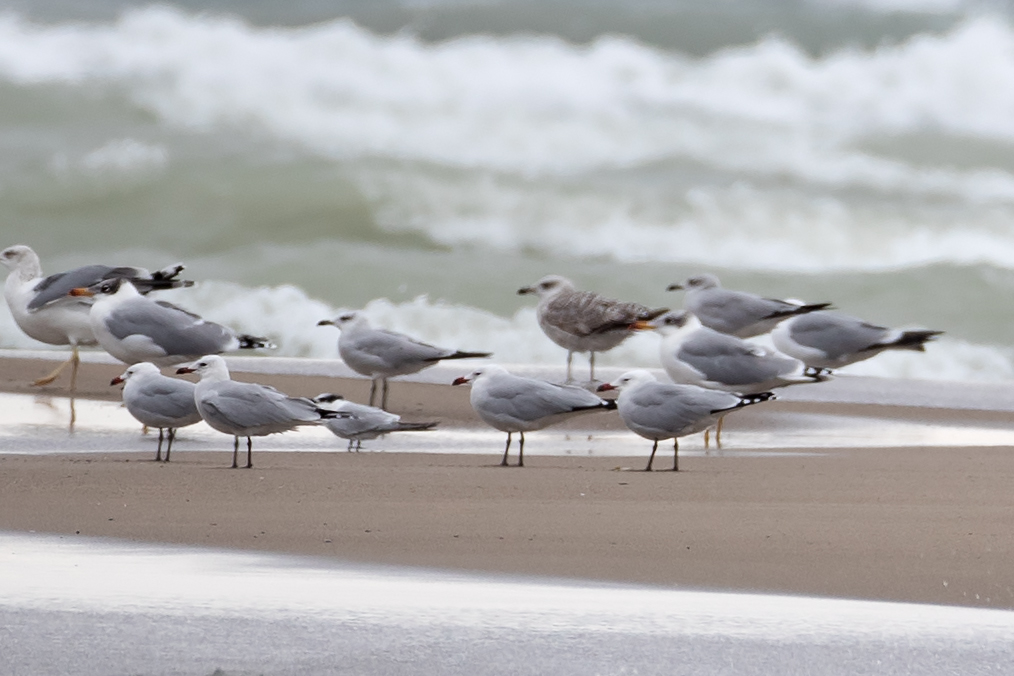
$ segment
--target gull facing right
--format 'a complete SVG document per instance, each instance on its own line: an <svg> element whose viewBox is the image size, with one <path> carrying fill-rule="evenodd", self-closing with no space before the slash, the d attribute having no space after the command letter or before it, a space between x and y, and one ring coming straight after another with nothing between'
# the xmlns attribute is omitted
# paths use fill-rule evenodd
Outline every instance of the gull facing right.
<svg viewBox="0 0 1014 676"><path fill-rule="evenodd" d="M678 471L678 438L706 430L727 413L774 398L774 394L770 392L742 395L688 385L661 383L647 370L638 369L627 372L614 381L598 386L598 391L618 390L617 409L625 425L636 434L653 441L652 451L645 471L651 471L659 441L672 438L674 442L673 471Z"/></svg>
<svg viewBox="0 0 1014 676"><path fill-rule="evenodd" d="M402 422L399 415L385 411L376 407L360 404L346 400L340 395L329 393L322 393L312 399L321 407L341 413L342 416L326 420L324 424L333 434L349 441L347 451L360 451L363 440L372 440L390 432L431 430L438 422Z"/></svg>
<svg viewBox="0 0 1014 676"><path fill-rule="evenodd" d="M470 402L475 411L483 421L496 429L507 433L506 446L500 465L508 467L508 456L513 433L520 433L518 467L524 466L523 454L526 431L535 431L578 415L616 409L615 402L603 399L581 387L557 384L542 380L514 375L499 365L491 364L477 369L467 376L458 377L451 385L460 385L471 383Z"/></svg>

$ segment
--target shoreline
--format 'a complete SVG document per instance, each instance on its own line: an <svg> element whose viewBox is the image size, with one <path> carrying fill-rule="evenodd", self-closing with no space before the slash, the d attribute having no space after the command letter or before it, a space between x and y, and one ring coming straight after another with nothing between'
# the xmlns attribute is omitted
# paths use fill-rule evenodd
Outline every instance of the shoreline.
<svg viewBox="0 0 1014 676"><path fill-rule="evenodd" d="M144 441L144 451L30 455L0 454L0 530L39 532L322 556L357 562L748 592L764 592L1014 609L1014 576L1008 571L1014 540L1007 523L1014 507L1014 454L1009 446L913 446L793 448L766 454L681 453L681 472L616 471L618 466L642 467L650 445L645 441L643 458L540 455L532 442L525 469L498 467L502 446L455 453L344 452L257 451L253 470L227 470L231 444L223 434L213 450L175 450L170 465L152 462L153 440ZM950 408L807 400L799 395L743 412L742 425L792 434L792 423L805 413L847 414L859 424L875 425L878 418L929 425L943 422L1010 431L1014 426L988 386L978 394L991 408ZM451 388L439 371L417 380L392 380L391 407L407 419L440 418L442 428L467 431L479 425L468 405L468 388ZM270 384L296 395L333 391L362 402L370 387L367 379L252 372L236 368L237 378ZM43 389L26 383L53 368L51 360L0 356L0 391L64 396L68 375ZM125 367L100 361L82 363L78 395L116 401L119 392L107 383ZM593 431L625 431L615 415L599 414L570 422ZM661 443L655 466L667 469L672 447ZM567 425L540 431L540 440L567 434ZM925 384L930 405L938 396L939 384ZM900 384L888 381L880 390L883 398Z"/></svg>

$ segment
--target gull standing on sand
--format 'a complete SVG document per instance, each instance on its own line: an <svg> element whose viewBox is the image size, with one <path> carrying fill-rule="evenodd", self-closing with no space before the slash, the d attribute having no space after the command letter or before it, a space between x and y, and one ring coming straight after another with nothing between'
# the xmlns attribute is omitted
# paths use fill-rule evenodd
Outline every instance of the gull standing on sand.
<svg viewBox="0 0 1014 676"><path fill-rule="evenodd" d="M30 337L44 343L71 346L72 356L50 374L35 381L34 385L45 385L54 381L68 364L72 366L71 379L71 391L73 395L80 360L78 347L97 344L89 319L89 314L93 301L86 297L72 297L68 295L72 289L95 284L109 279L130 279L143 294L153 290L190 286L194 282L176 279L183 269L183 265L174 265L152 273L142 268L90 265L43 277L40 258L29 246L15 245L0 251L0 263L10 270L5 283L4 294L16 324Z"/></svg>
<svg viewBox="0 0 1014 676"><path fill-rule="evenodd" d="M652 309L639 303L614 300L590 291L578 291L570 280L558 275L548 275L539 280L535 285L523 287L516 292L521 295L534 294L538 296L537 316L539 324L545 334L558 345L568 350L567 359L567 383L572 382L572 359L575 352L590 352L590 382L594 382L595 353L609 350L619 345L632 334L631 325L638 321L648 321L667 311L667 308Z"/></svg>
<svg viewBox="0 0 1014 676"><path fill-rule="evenodd" d="M666 290L671 291L682 289L686 291L684 304L685 308L696 315L703 325L714 330L741 338L749 338L767 333L781 322L789 318L829 308L831 303L804 304L789 300L770 299L746 292L723 289L717 277L710 274L702 274L690 278L681 284L672 284Z"/></svg>
<svg viewBox="0 0 1014 676"><path fill-rule="evenodd" d="M323 424L329 418L337 417L341 414L323 409L310 399L301 397L291 397L271 387L259 384L232 381L225 359L217 355L206 355L191 365L177 369L177 374L196 373L201 377L194 390L194 400L202 418L215 430L234 436L233 468L238 467L239 437L247 437L247 469L252 467L252 437L289 431L299 426Z"/></svg>
<svg viewBox="0 0 1014 676"><path fill-rule="evenodd" d="M431 430L438 422L402 422L400 416L375 407L356 403L346 400L340 395L329 393L322 393L312 399L321 407L341 413L342 417L327 419L324 424L333 434L349 441L347 451L360 451L363 440L372 440L390 432Z"/></svg>
<svg viewBox="0 0 1014 676"><path fill-rule="evenodd" d="M929 330L906 330L892 329L868 323L858 318L838 313L823 311L797 317L780 325L772 334L772 340L779 350L802 361L810 368L816 370L838 368L870 358L886 350L898 350L925 351L925 343L944 332Z"/></svg>
<svg viewBox="0 0 1014 676"><path fill-rule="evenodd" d="M659 383L648 370L639 369L625 373L616 380L599 386L598 391L619 390L617 409L626 426L638 435L653 441L652 451L645 471L651 471L659 441L672 438L674 442L674 460L672 470L678 472L678 438L703 431L715 424L723 415L738 409L774 398L774 394L770 392L742 395L688 385Z"/></svg>
<svg viewBox="0 0 1014 676"><path fill-rule="evenodd" d="M194 360L203 355L237 350L272 347L266 338L238 334L231 329L202 318L166 301L154 301L142 295L129 280L113 279L85 288L71 289L70 294L77 297L96 297L90 313L91 328L101 347L118 359L128 364L148 361L160 366L168 366Z"/></svg>
<svg viewBox="0 0 1014 676"><path fill-rule="evenodd" d="M195 386L192 382L162 375L157 366L149 362L142 362L131 365L120 375L111 380L110 385L124 384L121 397L129 413L145 426L159 429L159 440L155 461L161 461L162 442L167 435L168 441L164 462L169 462L172 445L178 428L195 424L203 420L196 406L194 394Z"/></svg>
<svg viewBox="0 0 1014 676"><path fill-rule="evenodd" d="M514 375L499 365L492 364L481 367L470 374L453 380L453 386L471 383L470 402L474 410L484 422L496 429L507 433L507 440L501 466L506 466L513 433L517 431L520 435L518 467L523 466L524 432L538 430L578 415L617 408L615 402L603 399L581 387L555 384L547 381Z"/></svg>
<svg viewBox="0 0 1014 676"><path fill-rule="evenodd" d="M369 405L374 405L378 382L382 385L381 408L387 410L388 378L415 373L444 360L491 357L491 352L467 352L438 347L418 341L404 334L372 327L366 317L361 312L351 311L343 313L332 319L321 320L317 326L332 325L339 329L338 351L343 361L356 372L372 378Z"/></svg>

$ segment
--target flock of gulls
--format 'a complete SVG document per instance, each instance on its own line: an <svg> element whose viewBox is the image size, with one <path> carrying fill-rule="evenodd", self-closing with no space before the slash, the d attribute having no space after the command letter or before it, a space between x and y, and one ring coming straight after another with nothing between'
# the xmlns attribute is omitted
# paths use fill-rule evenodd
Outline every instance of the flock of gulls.
<svg viewBox="0 0 1014 676"><path fill-rule="evenodd" d="M563 276L549 275L517 292L538 296L537 319L545 335L567 351L567 380L562 384L517 375L496 364L484 364L451 384L471 386L470 403L481 421L507 434L501 465L507 466L513 433L519 435L517 466L524 465L524 434L581 414L616 410L628 429L653 442L646 470L650 472L660 441L673 440L673 470L678 470L679 437L714 429L718 444L724 415L774 398L774 388L826 381L835 369L896 349L921 351L940 331L889 329L834 311L830 304L768 299L747 292L724 289L714 275L700 274L667 289L684 291L684 309L675 311L615 300L578 288ZM110 384L121 384L124 407L144 426L160 429L156 460L169 459L176 430L203 420L213 429L234 437L232 467L239 467L240 440L246 437L246 467L252 467L252 437L284 432L305 425L324 425L358 451L362 442L392 432L432 429L436 422L406 422L387 410L388 378L415 373L444 360L490 358L491 353L447 349L423 343L407 335L373 327L361 312L350 311L318 323L339 328L338 353L351 369L372 380L369 404L354 403L330 392L313 398L293 397L266 385L233 381L221 353L273 347L267 338L242 334L165 301L150 298L160 290L193 285L181 278L182 264L151 272L142 268L91 265L44 277L38 256L29 246L15 245L0 252L0 262L10 270L3 291L15 322L27 335L42 342L71 347L71 358L34 384L50 384L70 365L73 398L81 346L98 346L130 366ZM660 363L672 382L661 382L647 369L630 370L611 382L595 381L595 354L612 349L639 330L660 333ZM574 353L589 353L589 382L576 384L571 370ZM197 383L162 374L164 367L176 367L176 374L197 374ZM769 332L776 351L748 340ZM603 398L600 393L616 390L616 398Z"/></svg>

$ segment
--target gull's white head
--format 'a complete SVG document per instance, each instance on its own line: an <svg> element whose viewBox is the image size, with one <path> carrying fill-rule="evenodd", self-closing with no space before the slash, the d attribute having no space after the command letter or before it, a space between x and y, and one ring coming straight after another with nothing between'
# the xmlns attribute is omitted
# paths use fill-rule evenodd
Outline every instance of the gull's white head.
<svg viewBox="0 0 1014 676"><path fill-rule="evenodd" d="M672 335L679 332L687 330L693 330L701 327L700 320L690 312L683 310L667 312L650 321L638 322L634 324L634 329L650 330L654 330L664 336Z"/></svg>
<svg viewBox="0 0 1014 676"><path fill-rule="evenodd" d="M95 297L100 298L116 296L123 298L140 295L133 283L127 279L123 278L113 278L107 279L88 287L80 287L72 289L68 295L78 297Z"/></svg>
<svg viewBox="0 0 1014 676"><path fill-rule="evenodd" d="M457 377L452 383L452 385L461 385L475 382L478 379L500 373L507 373L506 369L501 366L494 364L489 364L479 367L469 374L465 376Z"/></svg>
<svg viewBox="0 0 1014 676"><path fill-rule="evenodd" d="M597 391L620 390L621 392L625 389L631 389L645 383L653 383L657 381L653 375L648 371L644 369L635 369L625 373L615 380L609 383L604 383L597 388Z"/></svg>
<svg viewBox="0 0 1014 676"><path fill-rule="evenodd" d="M369 326L368 319L359 311L350 310L339 314L335 318L322 320L318 322L317 326L332 325L340 330L344 330L360 326Z"/></svg>
<svg viewBox="0 0 1014 676"><path fill-rule="evenodd" d="M196 373L200 376L201 380L226 380L230 378L229 371L225 359L218 355L207 355L187 366L178 368L176 372L178 374Z"/></svg>
<svg viewBox="0 0 1014 676"><path fill-rule="evenodd" d="M670 291L678 290L682 289L688 292L714 288L721 288L720 282L717 276L707 273L704 273L690 277L681 284L672 284L666 289Z"/></svg>
<svg viewBox="0 0 1014 676"><path fill-rule="evenodd" d="M141 377L152 374L160 374L158 367L149 362L140 362L130 366L120 375L112 379L109 385L114 385L126 382L132 378L137 377Z"/></svg>
<svg viewBox="0 0 1014 676"><path fill-rule="evenodd" d="M40 259L37 254L29 247L25 245L13 245L0 252L0 263L13 272L18 272L23 279L33 279L42 275Z"/></svg>
<svg viewBox="0 0 1014 676"><path fill-rule="evenodd" d="M541 299L551 297L563 291L570 290L574 290L574 284L568 279L559 275L546 275L533 285L520 288L517 293L520 295L532 294L536 295Z"/></svg>

